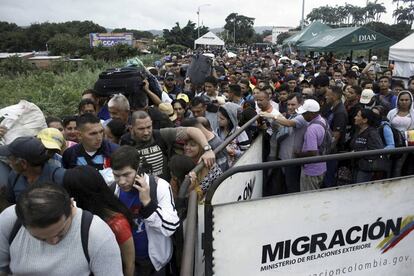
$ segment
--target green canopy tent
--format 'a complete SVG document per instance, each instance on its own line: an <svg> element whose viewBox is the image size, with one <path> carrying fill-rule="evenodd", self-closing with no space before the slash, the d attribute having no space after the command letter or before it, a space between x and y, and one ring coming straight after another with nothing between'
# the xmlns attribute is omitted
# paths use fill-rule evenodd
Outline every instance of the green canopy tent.
<svg viewBox="0 0 414 276"><path fill-rule="evenodd" d="M283 41L283 45L286 46L293 46L305 41L309 40L321 33L323 32L331 29L332 28L318 21L314 21L309 25L299 32L291 36Z"/></svg>
<svg viewBox="0 0 414 276"><path fill-rule="evenodd" d="M331 52L338 51L368 50L369 49L388 48L395 43L395 41L381 34L364 27L350 27L346 28L340 28L328 30L323 32L311 39L303 42L296 46L298 49L306 51Z"/></svg>

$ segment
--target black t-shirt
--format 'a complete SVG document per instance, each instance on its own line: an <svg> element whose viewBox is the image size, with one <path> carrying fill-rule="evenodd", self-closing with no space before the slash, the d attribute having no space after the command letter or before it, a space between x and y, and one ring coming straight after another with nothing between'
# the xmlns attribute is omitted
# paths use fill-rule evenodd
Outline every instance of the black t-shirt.
<svg viewBox="0 0 414 276"><path fill-rule="evenodd" d="M338 132L340 133L340 137L337 144L337 150L342 152L345 148L345 141L346 129L348 121L348 115L345 107L343 103L341 102L332 108L330 110L327 114L326 118L333 133L334 132Z"/></svg>

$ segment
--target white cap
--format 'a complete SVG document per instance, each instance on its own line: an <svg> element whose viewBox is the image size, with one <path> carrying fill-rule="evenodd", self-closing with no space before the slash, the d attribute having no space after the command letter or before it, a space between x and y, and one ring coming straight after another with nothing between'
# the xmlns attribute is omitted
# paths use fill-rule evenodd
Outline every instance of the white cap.
<svg viewBox="0 0 414 276"><path fill-rule="evenodd" d="M303 105L298 108L296 112L299 114L303 114L307 112L317 112L320 110L320 106L318 102L316 100L310 99L306 99L308 100L305 100Z"/></svg>
<svg viewBox="0 0 414 276"><path fill-rule="evenodd" d="M367 104L371 101L372 97L376 94L372 91L374 90L368 89L364 89L361 94L360 101L360 103L365 104Z"/></svg>
<svg viewBox="0 0 414 276"><path fill-rule="evenodd" d="M371 59L373 61L377 61L378 57L377 59L377 56L372 56Z"/></svg>

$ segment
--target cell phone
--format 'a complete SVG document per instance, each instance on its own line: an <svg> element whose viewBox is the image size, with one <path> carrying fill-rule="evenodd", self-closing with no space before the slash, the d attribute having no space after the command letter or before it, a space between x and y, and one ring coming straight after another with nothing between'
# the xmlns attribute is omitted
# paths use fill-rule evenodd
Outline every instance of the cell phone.
<svg viewBox="0 0 414 276"><path fill-rule="evenodd" d="M138 167L136 171L137 175L142 176L144 175L145 171L142 160L141 159L141 163L140 161ZM136 184L140 185L139 183Z"/></svg>

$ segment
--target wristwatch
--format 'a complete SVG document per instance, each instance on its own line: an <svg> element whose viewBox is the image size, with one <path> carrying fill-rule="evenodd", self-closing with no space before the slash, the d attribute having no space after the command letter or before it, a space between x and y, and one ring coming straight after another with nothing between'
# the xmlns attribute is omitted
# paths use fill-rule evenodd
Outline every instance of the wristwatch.
<svg viewBox="0 0 414 276"><path fill-rule="evenodd" d="M204 152L212 150L212 147L208 144L203 147Z"/></svg>

